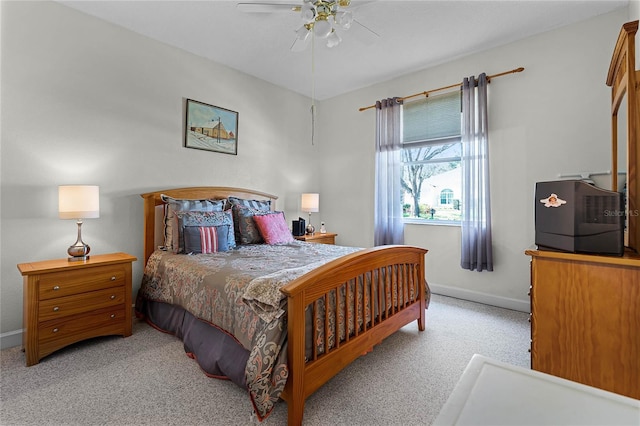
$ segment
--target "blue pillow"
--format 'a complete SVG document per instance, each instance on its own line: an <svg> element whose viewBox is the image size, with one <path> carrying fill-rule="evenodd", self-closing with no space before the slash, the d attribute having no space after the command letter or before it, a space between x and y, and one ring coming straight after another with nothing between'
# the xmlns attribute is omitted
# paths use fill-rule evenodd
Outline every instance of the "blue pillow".
<svg viewBox="0 0 640 426"><path fill-rule="evenodd" d="M206 212L198 211L176 212L175 217L177 222L175 227L178 231L176 237L179 243L174 246L174 253L185 253L185 248L184 229L187 227L204 227L228 225L226 234L227 250L235 248L236 244L234 233L233 218L231 210L224 210L226 211Z"/></svg>
<svg viewBox="0 0 640 426"><path fill-rule="evenodd" d="M165 215L164 219L165 235L165 248L170 251L177 252L179 249L178 244L174 244L174 240L176 233L172 226L175 224L175 213L181 211L222 211L226 205L226 200L220 200L204 199L200 200L194 199L176 199L161 193L161 198L165 205Z"/></svg>
<svg viewBox="0 0 640 426"><path fill-rule="evenodd" d="M201 233L200 228L213 228L216 230L217 244L207 252L209 253L218 252L224 252L228 251L228 243L229 225L221 225L219 226L208 227L192 226L185 226L183 231L184 237L184 253L189 254L198 254L203 252L202 247Z"/></svg>

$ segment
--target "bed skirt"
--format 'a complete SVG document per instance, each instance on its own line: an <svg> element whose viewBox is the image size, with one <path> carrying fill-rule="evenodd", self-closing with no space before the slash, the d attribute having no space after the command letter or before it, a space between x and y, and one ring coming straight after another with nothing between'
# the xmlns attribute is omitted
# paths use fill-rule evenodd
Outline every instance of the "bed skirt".
<svg viewBox="0 0 640 426"><path fill-rule="evenodd" d="M174 335L184 343L184 349L187 355L195 360L207 376L221 379L230 380L246 390L245 371L250 352L246 349L233 337L212 324L197 318L184 309L175 305L138 298L135 309L136 317L143 319L153 327L163 332Z"/></svg>

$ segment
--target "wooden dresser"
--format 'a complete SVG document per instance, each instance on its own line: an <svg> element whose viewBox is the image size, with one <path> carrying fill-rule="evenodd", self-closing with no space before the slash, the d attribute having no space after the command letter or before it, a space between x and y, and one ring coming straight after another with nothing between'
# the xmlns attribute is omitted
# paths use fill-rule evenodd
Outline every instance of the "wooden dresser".
<svg viewBox="0 0 640 426"><path fill-rule="evenodd" d="M531 351L532 369L634 398L640 399L640 256L628 252L622 257L577 254L527 249L526 254L531 256Z"/></svg>
<svg viewBox="0 0 640 426"><path fill-rule="evenodd" d="M63 347L88 338L113 334L125 336L132 335L132 263L136 258L125 253L114 253L102 255L93 255L86 261L69 262L66 258L61 259L19 264L17 266L23 277L23 345L26 357L26 365L30 366L38 363L40 359Z"/></svg>

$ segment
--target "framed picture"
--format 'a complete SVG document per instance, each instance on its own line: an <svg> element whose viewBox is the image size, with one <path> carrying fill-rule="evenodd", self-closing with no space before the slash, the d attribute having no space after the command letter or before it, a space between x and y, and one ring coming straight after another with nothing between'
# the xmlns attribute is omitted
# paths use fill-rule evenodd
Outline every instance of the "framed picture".
<svg viewBox="0 0 640 426"><path fill-rule="evenodd" d="M223 153L237 155L238 113L227 109L203 103L195 100L187 99L186 109L185 132L184 147Z"/></svg>

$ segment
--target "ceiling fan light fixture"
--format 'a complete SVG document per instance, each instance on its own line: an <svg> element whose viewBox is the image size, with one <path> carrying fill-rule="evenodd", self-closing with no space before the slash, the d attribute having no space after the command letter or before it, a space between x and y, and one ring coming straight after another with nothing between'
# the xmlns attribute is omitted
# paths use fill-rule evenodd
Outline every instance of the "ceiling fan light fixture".
<svg viewBox="0 0 640 426"><path fill-rule="evenodd" d="M327 47L331 48L336 46L341 43L342 40L338 33L334 30L333 29L327 38Z"/></svg>
<svg viewBox="0 0 640 426"><path fill-rule="evenodd" d="M335 16L335 23L342 28L342 29L347 30L350 28L353 21L353 16L351 12L352 11L338 11Z"/></svg>
<svg viewBox="0 0 640 426"><path fill-rule="evenodd" d="M311 22L315 19L316 15L316 11L312 3L310 2L306 2L302 5L301 10L301 17L303 21L303 22L307 23Z"/></svg>
<svg viewBox="0 0 640 426"><path fill-rule="evenodd" d="M324 38L328 37L331 33L333 29L331 23L326 19L320 19L315 22L313 28L314 33L316 37Z"/></svg>

